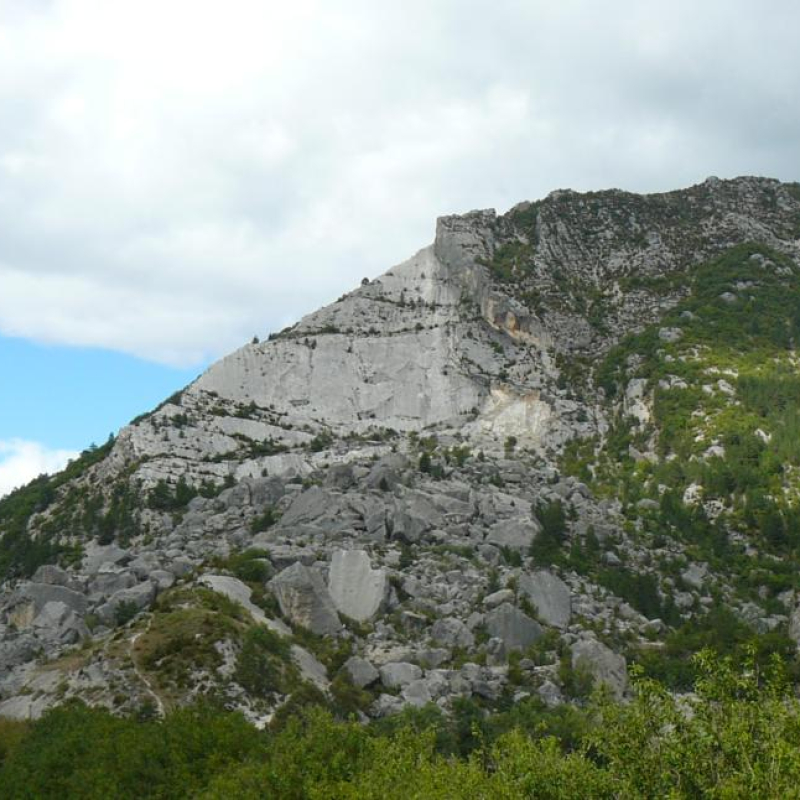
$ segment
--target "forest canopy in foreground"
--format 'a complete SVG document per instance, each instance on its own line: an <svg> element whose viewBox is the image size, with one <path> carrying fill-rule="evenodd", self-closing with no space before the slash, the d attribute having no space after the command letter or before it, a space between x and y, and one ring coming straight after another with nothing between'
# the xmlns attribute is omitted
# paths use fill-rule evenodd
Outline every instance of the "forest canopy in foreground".
<svg viewBox="0 0 800 800"><path fill-rule="evenodd" d="M337 720L323 707L277 718L268 731L258 731L241 716L200 705L173 712L163 721L113 717L110 713L73 703L48 712L40 721L30 724L0 720L0 785L4 798L360 798L623 798L640 797L788 798L800 796L800 703L791 694L777 657L768 670L759 669L754 658L741 669L705 651L697 657L698 675L693 694L675 698L654 680L637 679L631 703L617 704L597 693L585 709L525 715L523 703L488 721L465 709L448 719L432 707L369 726Z"/></svg>

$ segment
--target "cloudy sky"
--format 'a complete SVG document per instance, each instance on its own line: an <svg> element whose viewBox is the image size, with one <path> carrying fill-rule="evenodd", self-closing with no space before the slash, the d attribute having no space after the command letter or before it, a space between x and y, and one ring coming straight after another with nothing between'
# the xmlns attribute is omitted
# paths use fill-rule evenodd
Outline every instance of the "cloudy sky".
<svg viewBox="0 0 800 800"><path fill-rule="evenodd" d="M364 276L375 276L431 241L436 216L481 207L505 208L560 187L658 191L693 184L711 175L765 174L787 180L800 178L800 4L791 0L665 0L496 0L492 3L463 0L294 0L290 3L267 0L0 0L0 493L113 431L200 372L209 362L252 337L276 330L349 289Z"/></svg>

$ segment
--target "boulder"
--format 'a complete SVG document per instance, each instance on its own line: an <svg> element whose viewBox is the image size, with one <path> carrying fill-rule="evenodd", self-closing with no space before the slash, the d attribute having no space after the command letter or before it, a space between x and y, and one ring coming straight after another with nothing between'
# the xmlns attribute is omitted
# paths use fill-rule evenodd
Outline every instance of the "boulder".
<svg viewBox="0 0 800 800"><path fill-rule="evenodd" d="M89 594L93 600L101 600L111 596L117 592L135 586L137 582L136 576L128 570L110 565L106 565L103 569L97 572L89 584Z"/></svg>
<svg viewBox="0 0 800 800"><path fill-rule="evenodd" d="M331 506L331 494L316 486L312 486L294 499L281 519L281 527L290 527L302 524L308 524L323 517Z"/></svg>
<svg viewBox="0 0 800 800"><path fill-rule="evenodd" d="M494 608L504 603L510 603L514 601L514 592L509 589L502 589L486 596L483 601L484 605L489 609Z"/></svg>
<svg viewBox="0 0 800 800"><path fill-rule="evenodd" d="M569 625L571 614L571 594L569 588L560 578L545 570L540 570L532 573L523 573L519 579L519 589L530 601L536 609L538 617L544 624L563 629Z"/></svg>
<svg viewBox="0 0 800 800"><path fill-rule="evenodd" d="M385 570L381 569L373 570L367 552L363 550L339 550L333 553L328 581L330 594L334 604L339 612L361 623L376 615L387 599L389 586Z"/></svg>
<svg viewBox="0 0 800 800"><path fill-rule="evenodd" d="M357 656L353 656L345 662L344 667L354 685L363 688L367 687L375 683L379 680L380 676L379 672L372 663L365 659Z"/></svg>
<svg viewBox="0 0 800 800"><path fill-rule="evenodd" d="M88 636L89 632L81 617L60 601L49 601L42 609L33 621L32 628L39 637L56 641L60 643L73 644Z"/></svg>
<svg viewBox="0 0 800 800"><path fill-rule="evenodd" d="M50 564L46 564L39 567L35 572L31 578L32 582L44 584L66 586L73 589L72 581L68 573L60 567Z"/></svg>
<svg viewBox="0 0 800 800"><path fill-rule="evenodd" d="M596 683L604 684L617 699L622 698L628 686L627 667L625 658L614 652L604 644L593 638L578 639L572 646L572 666L576 669L581 668L587 670Z"/></svg>
<svg viewBox="0 0 800 800"><path fill-rule="evenodd" d="M413 681L419 680L422 676L422 671L420 667L414 664L406 662L394 662L381 666L379 672L382 684L388 688L401 688L406 686Z"/></svg>
<svg viewBox="0 0 800 800"><path fill-rule="evenodd" d="M437 620L432 627L431 632L431 637L437 642L447 647L453 647L470 648L474 647L475 641L474 636L465 623L456 618L451 617Z"/></svg>
<svg viewBox="0 0 800 800"><path fill-rule="evenodd" d="M432 698L429 687L426 681L422 679L418 679L412 681L403 687L401 694L406 703L416 708L420 708L431 702Z"/></svg>
<svg viewBox="0 0 800 800"><path fill-rule="evenodd" d="M61 585L29 582L21 586L16 593L15 600L23 602L27 601L33 604L34 617L50 602L61 602L69 609L81 615L85 614L87 607L87 598L80 593Z"/></svg>
<svg viewBox="0 0 800 800"><path fill-rule="evenodd" d="M3 676L13 668L31 660L37 653L41 645L30 633L24 633L0 641L0 676Z"/></svg>
<svg viewBox="0 0 800 800"><path fill-rule="evenodd" d="M486 625L490 636L501 641L505 654L512 650L523 650L538 640L544 633L542 626L524 613L509 603L505 603L486 614Z"/></svg>
<svg viewBox="0 0 800 800"><path fill-rule="evenodd" d="M319 573L297 562L280 573L268 583L278 601L283 615L294 624L304 627L318 635L334 634L340 631L342 626L332 599Z"/></svg>
<svg viewBox="0 0 800 800"><path fill-rule="evenodd" d="M323 692L329 688L328 676L326 667L310 652L306 649L294 643L291 648L291 652L293 661L300 671L301 677L306 681L310 682Z"/></svg>
<svg viewBox="0 0 800 800"><path fill-rule="evenodd" d="M345 491L355 484L355 477L352 465L345 463L341 464L333 464L328 469L325 478L325 486L338 491Z"/></svg>
<svg viewBox="0 0 800 800"><path fill-rule="evenodd" d="M150 552L141 553L141 554L127 564L128 567L136 576L140 580L148 579L151 573L162 568L161 559L154 553Z"/></svg>
<svg viewBox="0 0 800 800"><path fill-rule="evenodd" d="M95 543L88 543L85 548L82 570L84 573L93 574L97 572L105 564L117 564L125 562L130 558L130 554L128 550L119 547L115 544L103 545L98 545Z"/></svg>
<svg viewBox="0 0 800 800"><path fill-rule="evenodd" d="M537 690L537 694L544 704L549 708L557 707L563 703L563 698L559 687L549 680L545 680Z"/></svg>
<svg viewBox="0 0 800 800"><path fill-rule="evenodd" d="M118 608L124 604L133 604L139 612L149 607L155 599L157 591L156 587L151 581L145 581L135 586L118 591L104 604L97 609L97 614L106 625L114 622Z"/></svg>
<svg viewBox="0 0 800 800"><path fill-rule="evenodd" d="M485 540L487 543L520 551L527 551L533 542L539 530L538 525L531 519L523 517L518 517L498 522L491 528Z"/></svg>
<svg viewBox="0 0 800 800"><path fill-rule="evenodd" d="M708 569L706 564L698 563L691 563L681 574L682 580L690 587L696 590L700 590L703 586L708 574Z"/></svg>

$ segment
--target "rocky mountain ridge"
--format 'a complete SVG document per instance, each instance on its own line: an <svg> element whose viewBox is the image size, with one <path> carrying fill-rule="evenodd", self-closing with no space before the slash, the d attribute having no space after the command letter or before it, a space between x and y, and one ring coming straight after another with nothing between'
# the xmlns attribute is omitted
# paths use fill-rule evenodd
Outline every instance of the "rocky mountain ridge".
<svg viewBox="0 0 800 800"><path fill-rule="evenodd" d="M147 708L155 714L205 694L264 723L278 710L319 697L368 719L433 702L446 710L465 697L486 711L529 700L550 706L581 699L592 680L624 695L627 659L654 670L676 670L678 634L728 625L734 643L756 634L788 659L800 626L795 604L796 450L785 444L797 421L795 336L800 330L800 185L742 177L660 195L558 192L500 215L487 210L438 220L434 244L277 335L249 344L215 364L198 380L53 479L42 479L0 502L0 563L5 581L0 601L0 715L29 716L73 695L123 711Z"/></svg>

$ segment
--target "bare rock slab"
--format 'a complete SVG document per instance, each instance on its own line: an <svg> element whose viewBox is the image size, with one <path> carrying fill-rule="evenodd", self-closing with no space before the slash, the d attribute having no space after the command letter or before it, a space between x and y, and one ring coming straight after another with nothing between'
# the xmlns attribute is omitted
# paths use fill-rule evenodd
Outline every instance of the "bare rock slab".
<svg viewBox="0 0 800 800"><path fill-rule="evenodd" d="M339 550L333 553L329 576L329 592L335 606L339 612L359 622L367 621L376 615L381 609L387 597L389 586L385 570L381 569L372 569L370 559L365 550Z"/></svg>
<svg viewBox="0 0 800 800"><path fill-rule="evenodd" d="M563 629L569 625L571 614L571 593L568 587L560 578L545 570L540 570L533 573L527 573L520 576L519 583L519 590L526 595L536 609L539 619L546 625Z"/></svg>
<svg viewBox="0 0 800 800"><path fill-rule="evenodd" d="M342 625L330 594L318 572L298 562L285 569L270 581L269 585L277 599L284 617L293 623L306 628L317 635L331 635L340 632Z"/></svg>

